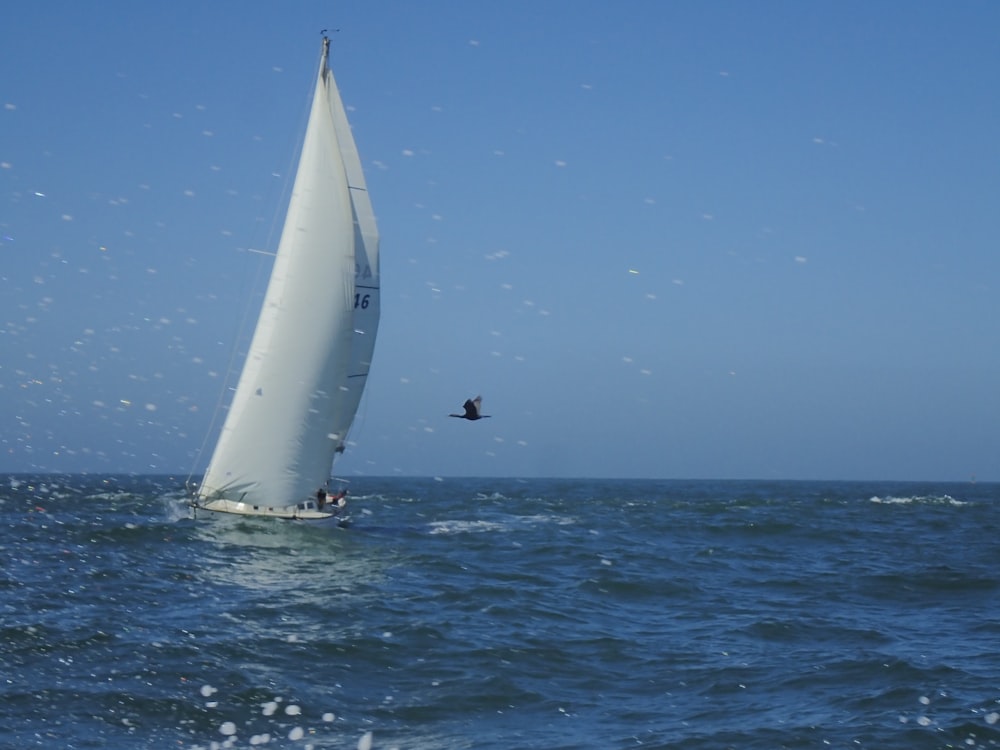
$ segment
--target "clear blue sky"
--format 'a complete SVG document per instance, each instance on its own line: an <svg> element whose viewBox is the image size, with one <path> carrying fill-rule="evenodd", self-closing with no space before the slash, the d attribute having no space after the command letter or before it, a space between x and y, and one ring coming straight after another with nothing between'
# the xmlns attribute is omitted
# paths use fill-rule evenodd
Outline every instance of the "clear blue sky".
<svg viewBox="0 0 1000 750"><path fill-rule="evenodd" d="M324 27L334 28L333 64L358 142L382 235L383 315L374 369L340 475L428 475L1000 480L1000 45L1000 4L993 2L459 2L117 2L25 2L5 8L0 52L0 471L188 472L209 431L244 318L256 315L268 259L246 248L274 249ZM445 416L479 392L492 419L472 424Z"/></svg>

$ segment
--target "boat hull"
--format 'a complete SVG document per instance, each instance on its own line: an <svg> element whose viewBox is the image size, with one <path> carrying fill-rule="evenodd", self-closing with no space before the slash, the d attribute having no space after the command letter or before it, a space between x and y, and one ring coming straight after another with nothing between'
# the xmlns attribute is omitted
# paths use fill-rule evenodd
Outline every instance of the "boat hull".
<svg viewBox="0 0 1000 750"><path fill-rule="evenodd" d="M194 499L189 504L194 511L203 510L219 513L257 517L265 517L292 520L321 521L336 518L341 515L345 508L346 502L328 505L320 509L314 501L310 501L290 506L266 506L225 499L216 499L212 500Z"/></svg>

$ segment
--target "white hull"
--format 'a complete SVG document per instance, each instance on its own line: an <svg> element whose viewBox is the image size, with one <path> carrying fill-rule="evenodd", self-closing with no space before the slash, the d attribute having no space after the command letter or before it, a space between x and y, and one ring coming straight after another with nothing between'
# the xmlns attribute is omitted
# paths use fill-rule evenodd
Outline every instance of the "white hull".
<svg viewBox="0 0 1000 750"><path fill-rule="evenodd" d="M339 504L329 504L320 509L315 501L311 500L296 505L271 507L225 499L208 500L196 499L189 504L196 511L200 509L220 513L260 517L268 517L292 520L299 520L320 521L338 517L343 511L346 505L344 501Z"/></svg>

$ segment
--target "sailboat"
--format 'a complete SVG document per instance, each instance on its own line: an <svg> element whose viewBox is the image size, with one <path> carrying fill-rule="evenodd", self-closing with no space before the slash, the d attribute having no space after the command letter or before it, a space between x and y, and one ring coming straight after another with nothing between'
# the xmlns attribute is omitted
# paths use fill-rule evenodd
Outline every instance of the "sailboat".
<svg viewBox="0 0 1000 750"><path fill-rule="evenodd" d="M331 519L344 511L343 493L329 492L334 459L345 450L347 436L360 403L372 359L380 313L379 284L379 237L357 149L329 62L330 39L324 35L317 79L289 204L263 303L232 401L203 478L189 502L194 508L226 513L305 520Z"/></svg>

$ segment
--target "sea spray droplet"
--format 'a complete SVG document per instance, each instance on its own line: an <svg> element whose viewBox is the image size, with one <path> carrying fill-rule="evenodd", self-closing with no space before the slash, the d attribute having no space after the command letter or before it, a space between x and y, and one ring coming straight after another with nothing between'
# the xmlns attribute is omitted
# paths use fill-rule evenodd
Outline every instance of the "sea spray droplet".
<svg viewBox="0 0 1000 750"><path fill-rule="evenodd" d="M277 702L271 701L266 703L262 704L262 714L265 716L272 716L277 709Z"/></svg>
<svg viewBox="0 0 1000 750"><path fill-rule="evenodd" d="M357 748L360 750L371 750L373 741L373 733L370 731L368 731L359 739Z"/></svg>
<svg viewBox="0 0 1000 750"><path fill-rule="evenodd" d="M1000 719L1000 712L991 712L985 716L985 719L988 724L993 725L997 724Z"/></svg>
<svg viewBox="0 0 1000 750"><path fill-rule="evenodd" d="M233 736L236 732L236 727L234 722L228 721L222 724L219 729L220 733L226 736Z"/></svg>
<svg viewBox="0 0 1000 750"><path fill-rule="evenodd" d="M285 707L285 711L286 715L292 716L301 715L301 709L298 705L290 704Z"/></svg>
<svg viewBox="0 0 1000 750"><path fill-rule="evenodd" d="M331 712L323 713L322 720L325 722L333 722L335 719L335 714Z"/></svg>
<svg viewBox="0 0 1000 750"><path fill-rule="evenodd" d="M304 732L303 728L299 727L295 727L289 732L288 737L291 741L296 741L300 739L304 736Z"/></svg>
<svg viewBox="0 0 1000 750"><path fill-rule="evenodd" d="M206 684L201 687L200 692L203 697L209 697L217 692L217 689L211 686Z"/></svg>

